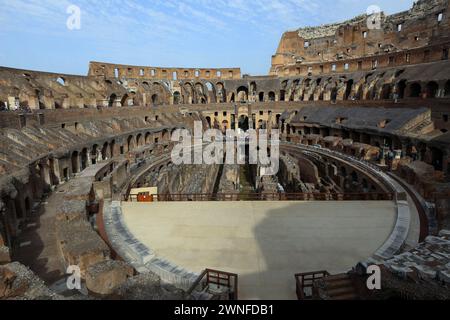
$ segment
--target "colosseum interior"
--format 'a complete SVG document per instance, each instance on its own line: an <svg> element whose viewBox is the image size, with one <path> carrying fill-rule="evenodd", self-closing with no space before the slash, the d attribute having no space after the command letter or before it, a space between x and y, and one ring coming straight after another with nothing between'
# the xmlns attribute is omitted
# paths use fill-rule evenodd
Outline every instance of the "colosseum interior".
<svg viewBox="0 0 450 320"><path fill-rule="evenodd" d="M194 69L120 65L91 61L87 76L39 72L0 67L0 299L107 299L192 300L283 299L295 300L450 299L450 5L448 0L418 0L410 10L389 16L381 15L382 29L368 28L366 14L341 23L289 31L282 36L268 75L252 76L241 74L241 68ZM170 136L178 128L193 132L196 121L206 129L254 129L258 132L280 131L278 175L262 176L262 166L250 164L174 165L171 155L176 144ZM382 290L372 291L365 288L368 267L378 265L382 273ZM78 290L68 290L65 286L69 266L79 266L83 286Z"/></svg>

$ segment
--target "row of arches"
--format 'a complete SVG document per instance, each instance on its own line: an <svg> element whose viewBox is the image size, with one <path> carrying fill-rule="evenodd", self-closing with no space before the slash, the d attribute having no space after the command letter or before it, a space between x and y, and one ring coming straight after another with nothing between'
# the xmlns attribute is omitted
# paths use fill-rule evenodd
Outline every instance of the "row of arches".
<svg viewBox="0 0 450 320"><path fill-rule="evenodd" d="M442 171L450 173L450 168L446 163L446 154L444 150L435 146L396 136L385 136L366 133L355 130L345 129L340 130L328 127L291 126L290 124L283 123L282 132L287 134L283 138L289 141L297 141L309 145L320 144L323 148L333 149L350 154L350 155L360 157L367 157L373 160L388 156L382 153L382 149L394 151L398 152L401 151L402 157L408 157L415 161L422 161L433 166L435 170ZM335 144L326 139L331 137L343 139ZM355 145L349 146L344 145L342 141L351 139ZM373 146L373 149L361 146Z"/></svg>
<svg viewBox="0 0 450 320"><path fill-rule="evenodd" d="M429 82L424 84L417 82L411 83L408 88L405 80L400 81L398 86L399 92L399 98L405 98L408 93L409 97L416 98L422 97L427 98L435 98L439 97L440 88L438 83L434 81ZM450 97L450 80L446 82L446 83L443 89L443 97Z"/></svg>
<svg viewBox="0 0 450 320"><path fill-rule="evenodd" d="M202 84L197 84L195 91L190 85L185 85L185 96L177 90L174 94L174 103L177 104L185 103L190 104L202 104L218 102L264 102L287 101L318 101L322 100L326 101L345 100L377 100L392 99L415 98L429 98L446 97L450 96L450 79L443 86L434 81L422 84L417 82L408 83L407 80L403 80L397 81L393 78L386 80L384 74L380 74L376 76L370 74L359 81L344 78L336 79L331 78L327 79L298 79L289 83L287 80L282 83L280 90L259 91L256 82L252 82L249 86L245 85L239 87L235 90L227 94L222 84L219 84L220 90L218 91L212 89L205 95Z"/></svg>
<svg viewBox="0 0 450 320"><path fill-rule="evenodd" d="M157 133L148 131L143 133L139 133L122 138L106 141L102 144L95 143L87 147L85 147L80 150L75 150L71 152L70 161L70 174L67 168L63 168L63 178L68 179L71 174L76 174L84 170L91 165L95 165L99 162L104 161L135 150L136 149L151 144L168 143L170 139L170 135L169 130L165 129Z"/></svg>
<svg viewBox="0 0 450 320"><path fill-rule="evenodd" d="M57 185L63 181L69 181L72 176L84 170L88 167L95 164L99 161L106 160L128 151L133 151L140 147L150 144L157 144L162 141L165 150L169 150L167 149L170 133L169 129L164 129L159 131L143 131L101 142L92 143L78 149L70 151L68 156L56 158L50 157L42 158L35 163L30 165L30 175L25 184L19 182L13 186L20 192L16 192L14 196L10 195L2 195L0 202L5 203L5 214L0 221L0 232L7 246L11 247L14 242L14 235L21 222L31 217L34 203L40 200L45 191L50 192L52 186ZM115 167L112 163L104 174L102 171L102 177L113 171ZM130 164L126 163L124 169L128 172ZM159 145L155 145L157 150L162 150ZM3 226L6 226L7 232L3 232Z"/></svg>
<svg viewBox="0 0 450 320"><path fill-rule="evenodd" d="M44 89L34 89L34 93L20 93L19 97L14 97L14 109L18 106L26 106L32 109L65 109L73 107L79 108L104 107L152 106L172 104L199 104L222 103L251 102L304 101L367 100L401 99L408 98L450 98L450 80L421 82L402 79L403 70L391 71L369 73L358 78L347 78L347 76L333 77L303 78L283 80L264 80L252 81L247 84L238 84L234 81L213 83L209 82L180 82L172 84L163 81L150 83L145 81L127 84L134 90L127 89L121 84L110 82L94 89L108 92L102 100L94 96L88 97L68 95L43 95ZM0 110L11 110L12 97L0 97ZM58 83L59 90L65 90L68 85L65 81L64 84Z"/></svg>

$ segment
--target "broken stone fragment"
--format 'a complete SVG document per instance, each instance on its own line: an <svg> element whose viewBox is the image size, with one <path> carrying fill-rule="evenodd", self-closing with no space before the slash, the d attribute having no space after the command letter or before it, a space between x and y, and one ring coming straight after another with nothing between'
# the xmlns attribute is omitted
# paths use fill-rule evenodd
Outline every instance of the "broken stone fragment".
<svg viewBox="0 0 450 320"><path fill-rule="evenodd" d="M116 288L123 284L130 277L134 275L134 269L126 263L121 261L107 260L98 263L89 267L86 273L86 285L89 291L97 295L102 295L104 296L112 294Z"/></svg>
<svg viewBox="0 0 450 320"><path fill-rule="evenodd" d="M4 299L15 300L58 300L62 298L50 290L41 279L36 276L31 270L17 262L14 262L0 267L0 300Z"/></svg>

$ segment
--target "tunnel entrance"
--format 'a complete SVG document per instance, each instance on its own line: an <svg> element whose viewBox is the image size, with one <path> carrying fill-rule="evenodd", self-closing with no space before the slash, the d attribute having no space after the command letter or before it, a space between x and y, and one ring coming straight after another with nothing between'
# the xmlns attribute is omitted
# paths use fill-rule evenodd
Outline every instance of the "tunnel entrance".
<svg viewBox="0 0 450 320"><path fill-rule="evenodd" d="M239 129L243 130L244 131L248 131L249 129L249 120L248 116L241 115L243 116L240 116L238 124Z"/></svg>

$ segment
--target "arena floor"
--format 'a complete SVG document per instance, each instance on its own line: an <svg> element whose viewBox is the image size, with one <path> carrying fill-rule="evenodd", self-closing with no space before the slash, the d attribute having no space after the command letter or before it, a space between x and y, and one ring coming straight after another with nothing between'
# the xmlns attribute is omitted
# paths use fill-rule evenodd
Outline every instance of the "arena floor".
<svg viewBox="0 0 450 320"><path fill-rule="evenodd" d="M393 230L396 218L395 204L391 202L354 201L352 202L199 202L186 204L181 202L149 203L123 203L123 211L125 222L137 238L160 256L190 271L199 273L206 268L216 269L239 274L239 299L296 299L294 273L326 270L332 273L345 272L361 260L370 257L384 242Z"/></svg>

